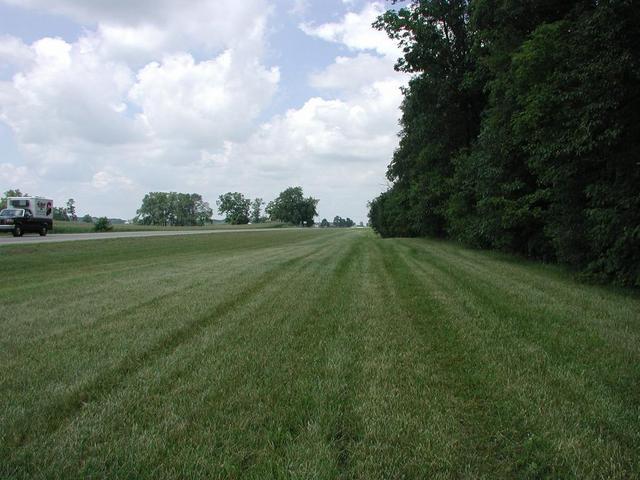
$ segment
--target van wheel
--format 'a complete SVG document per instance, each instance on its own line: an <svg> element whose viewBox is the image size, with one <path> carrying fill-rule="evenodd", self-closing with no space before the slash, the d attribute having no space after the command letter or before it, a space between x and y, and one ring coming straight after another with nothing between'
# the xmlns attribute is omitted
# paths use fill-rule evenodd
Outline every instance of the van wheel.
<svg viewBox="0 0 640 480"><path fill-rule="evenodd" d="M40 236L46 236L48 231L47 227L46 225L42 225L39 232Z"/></svg>
<svg viewBox="0 0 640 480"><path fill-rule="evenodd" d="M15 226L13 232L13 236L16 237L20 237L23 235L23 231L21 227L22 226Z"/></svg>

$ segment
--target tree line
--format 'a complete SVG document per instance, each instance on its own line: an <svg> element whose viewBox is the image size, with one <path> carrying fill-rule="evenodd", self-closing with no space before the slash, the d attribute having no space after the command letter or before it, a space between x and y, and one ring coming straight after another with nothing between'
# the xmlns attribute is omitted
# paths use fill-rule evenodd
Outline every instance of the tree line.
<svg viewBox="0 0 640 480"><path fill-rule="evenodd" d="M171 226L185 226L204 225L211 222L213 212L208 203L204 201L201 195L196 193L160 192L150 192L144 196L141 207L138 209L134 218L134 223L148 225Z"/></svg>
<svg viewBox="0 0 640 480"><path fill-rule="evenodd" d="M262 223L268 221L279 221L304 226L312 226L317 212L316 208L319 200L309 197L304 197L302 187L290 187L281 192L277 198L267 204L263 215L262 208L265 203L262 198L250 199L238 192L228 192L219 196L216 202L219 214L225 215L225 222L236 225L252 223ZM202 199L201 195L172 192L150 192L143 198L141 207L137 211L134 222L143 224L169 226L203 225L212 222L213 209Z"/></svg>
<svg viewBox="0 0 640 480"><path fill-rule="evenodd" d="M319 226L323 228L333 227L344 228L348 228L352 227L356 225L354 221L348 217L345 219L339 216L334 216L333 222L329 222L326 218L323 218Z"/></svg>
<svg viewBox="0 0 640 480"><path fill-rule="evenodd" d="M289 187L280 193L277 198L267 204L265 210L265 215L262 215L262 207L265 203L262 198L249 199L239 192L230 192L220 195L216 203L220 214L226 215L225 222L233 224L262 223L268 221L278 221L303 226L314 226L314 218L317 214L317 205L320 201L311 197L305 197L301 187Z"/></svg>
<svg viewBox="0 0 640 480"><path fill-rule="evenodd" d="M239 192L228 192L220 196L216 202L219 214L225 215L225 222L236 225L251 223L255 224L270 221L277 221L302 226L312 226L317 215L317 207L319 200L312 197L305 197L301 187L289 187L280 193L277 198L267 204L263 215L263 207L265 203L263 198L249 199ZM150 192L145 195L133 221L139 224L165 226L200 226L212 223L213 210L200 194L194 193L164 192ZM75 199L69 199L64 207L54 207L53 212L54 220L77 221ZM28 196L17 189L6 191L0 203L2 209L6 204L6 198ZM125 223L119 219L107 219L103 217L99 220L109 223ZM92 223L98 220L87 214L80 220Z"/></svg>
<svg viewBox="0 0 640 480"><path fill-rule="evenodd" d="M386 11L373 25L397 41L404 51L395 68L413 75L403 94L400 142L386 173L391 188L370 202L369 217L371 226L383 236L431 236L451 238L476 247L497 249L570 265L590 278L640 287L640 6L631 0L510 2L490 0L413 0L399 9Z"/></svg>

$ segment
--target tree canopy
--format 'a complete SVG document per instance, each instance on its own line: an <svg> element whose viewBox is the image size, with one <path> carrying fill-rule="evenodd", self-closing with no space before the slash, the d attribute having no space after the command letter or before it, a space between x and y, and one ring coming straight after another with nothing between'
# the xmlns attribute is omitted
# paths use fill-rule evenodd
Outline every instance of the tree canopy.
<svg viewBox="0 0 640 480"><path fill-rule="evenodd" d="M66 204L67 205L66 212L68 216L71 221L77 221L76 209L75 202L74 198L69 198Z"/></svg>
<svg viewBox="0 0 640 480"><path fill-rule="evenodd" d="M226 194L220 195L216 203L217 204L219 213L226 215L225 222L236 225L249 223L249 212L251 204L251 200L244 197L244 195L238 192L227 192Z"/></svg>
<svg viewBox="0 0 640 480"><path fill-rule="evenodd" d="M26 197L30 196L26 193L23 194L20 190L21 189L10 189L6 191L5 191L1 199L0 200L0 210L6 208L7 206L7 201L9 197Z"/></svg>
<svg viewBox="0 0 640 480"><path fill-rule="evenodd" d="M263 223L267 218L262 216L262 207L265 203L262 198L255 198L251 203L251 207L250 220L252 224Z"/></svg>
<svg viewBox="0 0 640 480"><path fill-rule="evenodd" d="M374 25L399 42L404 51L395 68L414 74L403 96L400 142L386 173L393 186L370 202L369 219L373 228L383 236L408 236L429 235L452 238L479 247L500 249L550 261L554 260L571 265L595 279L609 279L621 284L640 286L640 47L640 8L631 1L499 2L492 0L412 0L399 9L385 12Z"/></svg>
<svg viewBox="0 0 640 480"><path fill-rule="evenodd" d="M203 200L201 195L193 193L194 194L171 192L150 192L143 198L141 207L137 211L137 215L134 220L137 223L150 225L173 226L184 226L203 225L211 222L211 218L213 213L208 203Z"/></svg>
<svg viewBox="0 0 640 480"><path fill-rule="evenodd" d="M348 217L345 219L339 216L335 216L333 221L333 225L334 227L345 228L349 228L355 226L355 222L351 219Z"/></svg>
<svg viewBox="0 0 640 480"><path fill-rule="evenodd" d="M314 224L314 217L318 215L316 208L319 200L309 197L305 198L301 187L289 187L280 193L278 197L267 205L266 210L271 219L296 225L311 226Z"/></svg>

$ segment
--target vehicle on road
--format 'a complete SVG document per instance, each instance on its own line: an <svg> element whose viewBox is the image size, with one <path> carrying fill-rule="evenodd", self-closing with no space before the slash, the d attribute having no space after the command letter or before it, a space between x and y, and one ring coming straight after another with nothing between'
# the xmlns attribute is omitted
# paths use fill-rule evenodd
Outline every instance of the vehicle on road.
<svg viewBox="0 0 640 480"><path fill-rule="evenodd" d="M0 211L0 232L10 232L16 237L22 236L25 232L31 232L38 233L42 236L46 236L49 230L53 229L53 200L41 197L8 197L6 208Z"/></svg>

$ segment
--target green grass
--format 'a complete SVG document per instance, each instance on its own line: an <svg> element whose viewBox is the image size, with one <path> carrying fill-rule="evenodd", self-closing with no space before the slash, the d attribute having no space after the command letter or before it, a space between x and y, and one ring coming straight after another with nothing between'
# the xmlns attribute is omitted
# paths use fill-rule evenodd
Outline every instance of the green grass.
<svg viewBox="0 0 640 480"><path fill-rule="evenodd" d="M132 224L113 224L113 232L140 231L195 230L221 230L228 229L281 228L287 225L275 222L269 222L260 224L246 225L214 224L203 226L179 227ZM59 221L55 220L52 233L88 233L94 231L94 223Z"/></svg>
<svg viewBox="0 0 640 480"><path fill-rule="evenodd" d="M298 230L0 247L4 278L0 292L0 478L474 478L640 478L640 298L634 292L577 284L559 269L466 249L447 243L419 239L381 240L367 230Z"/></svg>

